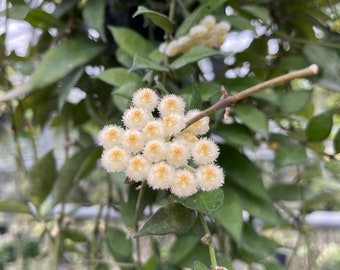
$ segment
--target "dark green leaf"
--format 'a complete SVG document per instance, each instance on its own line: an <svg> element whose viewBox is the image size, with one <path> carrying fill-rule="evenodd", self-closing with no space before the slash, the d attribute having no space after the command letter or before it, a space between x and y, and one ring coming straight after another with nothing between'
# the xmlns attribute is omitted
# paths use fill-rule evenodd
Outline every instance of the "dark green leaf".
<svg viewBox="0 0 340 270"><path fill-rule="evenodd" d="M88 28L96 30L100 35L102 39L102 40L106 41L105 31L104 29L106 12L105 14L106 2L106 0L90 0L86 2L86 6L83 10L83 17L86 23Z"/></svg>
<svg viewBox="0 0 340 270"><path fill-rule="evenodd" d="M62 232L64 237L71 240L75 242L86 242L88 240L86 234L83 232L77 230L71 229L64 229Z"/></svg>
<svg viewBox="0 0 340 270"><path fill-rule="evenodd" d="M274 105L276 106L280 105L278 104L280 103L278 94L271 88L267 88L263 90L252 95L253 98L256 98L264 101Z"/></svg>
<svg viewBox="0 0 340 270"><path fill-rule="evenodd" d="M139 6L137 10L133 16L134 17L138 15L142 14L148 18L156 25L163 29L164 31L168 33L172 33L173 32L173 28L169 18L162 14L148 9L146 7L140 6Z"/></svg>
<svg viewBox="0 0 340 270"><path fill-rule="evenodd" d="M163 72L167 72L168 70L169 69L165 67L148 59L144 57L138 56L140 55L135 55L133 59L133 63L131 69L128 71L132 71L142 69L147 69L159 71Z"/></svg>
<svg viewBox="0 0 340 270"><path fill-rule="evenodd" d="M182 204L186 207L195 210L204 214L214 219L216 213L218 209L222 206L224 197L223 192L220 188L215 190L207 192L201 191L200 191L193 195L187 198L177 198L176 196L176 201L180 202Z"/></svg>
<svg viewBox="0 0 340 270"><path fill-rule="evenodd" d="M199 244L200 238L197 234L191 233L189 233L193 231L191 229L190 232L185 234L178 237L171 249L169 257L170 261L174 264L179 264L185 257L189 255L189 253L193 251L198 244Z"/></svg>
<svg viewBox="0 0 340 270"><path fill-rule="evenodd" d="M339 128L333 140L333 145L335 153L340 153L340 128Z"/></svg>
<svg viewBox="0 0 340 270"><path fill-rule="evenodd" d="M8 200L0 201L0 212L5 212L23 214L32 214L28 205L18 200L14 199L6 199Z"/></svg>
<svg viewBox="0 0 340 270"><path fill-rule="evenodd" d="M25 20L30 23L33 27L40 28L44 30L48 30L50 28L60 28L65 26L57 19L52 15L42 10L38 9L33 9L26 15Z"/></svg>
<svg viewBox="0 0 340 270"><path fill-rule="evenodd" d="M248 127L252 130L264 136L268 136L268 121L266 115L261 111L255 107L254 106L246 105L240 104L242 105L237 105L233 110L236 116Z"/></svg>
<svg viewBox="0 0 340 270"><path fill-rule="evenodd" d="M124 112L131 104L131 100L133 93L141 86L136 85L134 82L130 82L123 85L114 91L113 94L112 98L115 105L121 112Z"/></svg>
<svg viewBox="0 0 340 270"><path fill-rule="evenodd" d="M131 257L133 248L132 247L132 243L131 239L128 239L126 233L120 229L113 227L109 226L106 228L107 244L111 247L109 248L113 251L114 255L118 254L118 255L126 257Z"/></svg>
<svg viewBox="0 0 340 270"><path fill-rule="evenodd" d="M57 180L55 183L53 191L53 204L59 203L61 201L65 200L69 192L72 187L76 182L84 177L95 166L98 159L101 153L101 149L98 147L92 147L94 146L81 150L66 161L60 170L58 176Z"/></svg>
<svg viewBox="0 0 340 270"><path fill-rule="evenodd" d="M109 29L114 37L115 40L121 49L125 51L126 53L132 57L134 57L137 53L137 55L146 57L150 54L153 49L153 46L145 39L139 34L136 32L128 28L120 27L114 27L110 26Z"/></svg>
<svg viewBox="0 0 340 270"><path fill-rule="evenodd" d="M202 103L202 98L199 89L195 86L197 85L193 85L192 87L192 91L190 101L189 109L201 109Z"/></svg>
<svg viewBox="0 0 340 270"><path fill-rule="evenodd" d="M299 91L290 91L286 93L281 97L280 102L281 111L284 113L289 114L297 112L301 110L307 105L310 100L312 93L312 91L306 90L301 90Z"/></svg>
<svg viewBox="0 0 340 270"><path fill-rule="evenodd" d="M237 197L232 191L225 187L224 194L224 201L222 207L217 211L216 216L216 220L228 231L235 241L236 243L240 244L242 237L243 219L242 210L243 210Z"/></svg>
<svg viewBox="0 0 340 270"><path fill-rule="evenodd" d="M305 147L298 145L292 145L286 146L282 145L276 149L275 159L274 162L277 167L281 167L293 165L297 165L303 163L306 159L306 151Z"/></svg>
<svg viewBox="0 0 340 270"><path fill-rule="evenodd" d="M251 24L249 20L242 16L238 15L232 15L228 16L228 21L234 29L235 28L236 28L240 30L250 30L255 32L255 27Z"/></svg>
<svg viewBox="0 0 340 270"><path fill-rule="evenodd" d="M269 190L269 194L274 201L281 200L291 201L306 200L313 196L313 194L311 190L307 187L297 185L280 183L276 183L271 186Z"/></svg>
<svg viewBox="0 0 340 270"><path fill-rule="evenodd" d="M52 189L54 183L56 179L56 164L52 150L38 160L31 168L28 173L28 177L30 182L29 191L32 203L38 206L44 201Z"/></svg>
<svg viewBox="0 0 340 270"><path fill-rule="evenodd" d="M39 89L47 86L53 83L62 78L77 67L81 66L88 62L93 58L103 51L104 47L96 45L93 43L85 40L75 39L70 39L52 48L44 55L42 60L33 74L31 80L31 88L35 89Z"/></svg>
<svg viewBox="0 0 340 270"><path fill-rule="evenodd" d="M323 113L313 117L314 118L310 119L307 125L306 131L306 135L309 140L314 141L321 141L327 138L329 135L332 129L333 123L333 111L327 111Z"/></svg>
<svg viewBox="0 0 340 270"><path fill-rule="evenodd" d="M196 62L204 58L223 54L223 52L214 50L214 49L203 47L194 47L189 50L189 51L178 58L173 62L170 64L170 68L175 70L180 68L188 64Z"/></svg>
<svg viewBox="0 0 340 270"><path fill-rule="evenodd" d="M59 18L71 9L78 1L79 0L69 0L67 1L62 1L57 3L59 4L56 4L56 7L53 13L53 15L57 18Z"/></svg>
<svg viewBox="0 0 340 270"><path fill-rule="evenodd" d="M199 261L194 261L193 268L195 270L209 270L209 268L203 263Z"/></svg>
<svg viewBox="0 0 340 270"><path fill-rule="evenodd" d="M296 70L301 69L306 67L309 63L305 57L301 56L287 56L283 58L282 59L280 62L280 68L287 72L292 70Z"/></svg>
<svg viewBox="0 0 340 270"><path fill-rule="evenodd" d="M105 82L114 86L121 86L127 83L131 82L135 82L137 86L137 84L141 84L142 82L141 78L135 73L127 70L127 69L120 67L116 67L118 68L110 68L106 70L95 77Z"/></svg>
<svg viewBox="0 0 340 270"><path fill-rule="evenodd" d="M136 233L135 237L139 237L147 235L161 235L173 233L178 234L182 234L188 231L193 225L196 219L196 212L185 207L179 203L172 203L167 206L161 208L149 218L139 232Z"/></svg>
<svg viewBox="0 0 340 270"><path fill-rule="evenodd" d="M227 144L252 148L254 145L254 134L244 125L236 123L231 123L233 124L224 125L224 124L220 126L215 130L213 131L215 132L220 136L222 136L225 140Z"/></svg>

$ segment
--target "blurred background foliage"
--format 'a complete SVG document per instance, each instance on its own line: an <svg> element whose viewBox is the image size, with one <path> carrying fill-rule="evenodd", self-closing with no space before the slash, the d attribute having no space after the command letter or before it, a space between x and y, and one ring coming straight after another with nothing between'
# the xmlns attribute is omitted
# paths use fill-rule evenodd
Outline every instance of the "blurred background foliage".
<svg viewBox="0 0 340 270"><path fill-rule="evenodd" d="M27 260L33 257L37 267L54 269L180 269L184 267L207 269L210 264L208 248L199 241L204 232L192 212L206 215L214 241L218 264L229 269L297 269L292 262L299 254L299 247L305 246L304 269L331 269L338 261L322 263L313 244L312 231L304 217L315 210L339 210L340 138L339 120L340 108L340 4L330 0L253 0L236 1L212 0L208 1L186 0L151 1L72 0L44 1L5 0L0 3L0 51L1 67L0 82L1 144L3 164L0 211L7 213L3 220L17 236L0 246L0 269L6 269L6 264L21 259L23 269L30 269ZM169 197L167 193L138 188L138 184L125 184L123 174L108 174L97 164L102 151L96 144L96 134L107 123L121 124L122 112L129 106L132 93L141 87L151 87L161 94L172 93L182 96L187 103L187 108L205 109L220 99L222 84L230 95L279 75L308 66L313 63L319 64L320 72L317 76L298 79L256 94L233 107L228 120L223 121L223 110L211 115L211 135L220 145L219 165L224 168L227 180L222 190L208 194L200 193L192 201ZM218 49L195 48L171 59L159 52L158 47L161 43L184 35L207 14L213 14L218 21L227 21L232 26L224 44ZM131 238L149 216L156 231L146 225L141 235L151 235L135 239ZM76 217L80 208L93 215L87 221ZM297 243L288 242L286 233L298 233ZM160 207L165 213L160 220L153 213ZM178 230L165 225L174 220ZM288 258L280 261L282 253ZM10 184L15 188L4 190ZM179 211L187 214L176 215Z"/></svg>

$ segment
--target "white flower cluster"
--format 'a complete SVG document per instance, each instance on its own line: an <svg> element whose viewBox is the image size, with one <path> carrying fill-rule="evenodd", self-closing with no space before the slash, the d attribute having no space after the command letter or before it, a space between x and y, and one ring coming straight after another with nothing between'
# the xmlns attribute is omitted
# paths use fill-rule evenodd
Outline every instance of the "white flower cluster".
<svg viewBox="0 0 340 270"><path fill-rule="evenodd" d="M199 190L208 191L216 189L224 184L224 174L222 168L214 163L219 154L219 147L208 138L200 137L209 131L209 117L202 118L184 130L186 122L198 113L198 109L185 112L185 103L182 98L173 94L165 95L161 100L151 88L142 88L134 93L131 107L126 110L123 115L123 121L125 128L115 125L107 125L99 132L98 137L99 144L103 146L104 150L101 159L103 167L109 172L117 172L124 171L127 177L135 181L145 181L154 189L168 189L178 197L184 197L191 196ZM155 118L152 113L156 109L161 117Z"/></svg>
<svg viewBox="0 0 340 270"><path fill-rule="evenodd" d="M178 39L175 39L167 43L162 43L159 48L160 51L170 57L176 56L178 54L183 53L187 51L191 48L195 46L202 46L210 48L214 47L218 47L222 45L225 40L227 34L230 29L230 24L224 21L217 23L215 17L211 15L208 15L201 20L199 24L192 27L187 35L183 36Z"/></svg>

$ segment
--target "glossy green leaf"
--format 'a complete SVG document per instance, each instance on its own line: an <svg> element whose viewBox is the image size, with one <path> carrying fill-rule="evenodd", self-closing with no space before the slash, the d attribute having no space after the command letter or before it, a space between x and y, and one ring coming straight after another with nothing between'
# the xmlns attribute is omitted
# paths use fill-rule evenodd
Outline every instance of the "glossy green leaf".
<svg viewBox="0 0 340 270"><path fill-rule="evenodd" d="M281 59L280 64L280 68L285 71L287 72L292 70L296 70L304 68L310 64L306 58L302 56L299 56L294 55L290 56L287 56Z"/></svg>
<svg viewBox="0 0 340 270"><path fill-rule="evenodd" d="M100 35L102 39L102 40L106 41L105 31L104 26L105 26L106 6L106 0L88 0L83 10L83 17L86 23L88 28L96 30Z"/></svg>
<svg viewBox="0 0 340 270"><path fill-rule="evenodd" d="M66 161L59 171L59 173L53 189L53 204L55 204L65 200L70 190L76 182L84 177L92 170L101 154L101 148L92 146L81 150Z"/></svg>
<svg viewBox="0 0 340 270"><path fill-rule="evenodd" d="M6 199L8 200L0 201L0 212L5 212L21 214L31 214L31 212L29 206L25 203L21 201L14 199Z"/></svg>
<svg viewBox="0 0 340 270"><path fill-rule="evenodd" d="M314 118L310 119L307 125L306 130L306 135L309 140L314 141L321 141L327 138L329 135L332 129L333 123L333 111L327 111L323 113L313 117Z"/></svg>
<svg viewBox="0 0 340 270"><path fill-rule="evenodd" d="M0 16L6 16L6 12L8 12L7 14L8 18L10 18L16 20L24 20L24 19L30 10L29 6L26 4L17 4L6 10L2 10L0 13Z"/></svg>
<svg viewBox="0 0 340 270"><path fill-rule="evenodd" d="M270 188L268 192L271 197L274 201L281 200L290 201L307 200L312 197L313 197L314 193L307 187L305 187L297 185L281 183L274 183Z"/></svg>
<svg viewBox="0 0 340 270"><path fill-rule="evenodd" d="M279 106L280 102L280 98L278 94L271 88L267 88L263 90L253 94L252 97L253 98L259 99L269 103L276 106Z"/></svg>
<svg viewBox="0 0 340 270"><path fill-rule="evenodd" d="M236 195L232 191L225 187L224 192L224 201L222 207L217 211L216 215L216 219L223 227L223 228L227 230L236 242L236 243L240 244L242 237L243 219L242 210L243 210Z"/></svg>
<svg viewBox="0 0 340 270"><path fill-rule="evenodd" d="M133 82L130 82L123 85L114 91L113 94L112 99L113 97L113 102L118 109L122 112L123 112L131 105L131 101L133 93L140 87Z"/></svg>
<svg viewBox="0 0 340 270"><path fill-rule="evenodd" d="M333 145L335 153L340 153L340 128L339 128L333 140Z"/></svg>
<svg viewBox="0 0 340 270"><path fill-rule="evenodd" d="M255 17L256 18L261 20L262 22L267 23L269 22L270 18L269 10L266 8L254 5L245 5L241 7L241 9L249 13Z"/></svg>
<svg viewBox="0 0 340 270"><path fill-rule="evenodd" d="M215 50L210 48L202 47L193 47L187 52L178 58L173 62L170 64L170 68L175 70L180 68L188 64L196 62L202 59L218 55L220 55L224 54L223 52Z"/></svg>
<svg viewBox="0 0 340 270"><path fill-rule="evenodd" d="M190 232L185 234L178 237L172 247L169 256L169 260L174 264L178 264L195 249L196 246L199 245L200 240L200 236L194 233L189 233L193 231L191 229Z"/></svg>
<svg viewBox="0 0 340 270"><path fill-rule="evenodd" d="M38 9L31 9L33 10L29 11L25 18L26 21L30 23L33 27L40 28L44 30L48 30L50 28L60 28L65 26L62 23L52 15L42 10Z"/></svg>
<svg viewBox="0 0 340 270"><path fill-rule="evenodd" d="M32 203L38 206L44 201L52 189L54 183L56 179L56 164L54 156L52 150L38 160L32 167L28 173L28 177L30 182L29 187L29 192L31 199Z"/></svg>
<svg viewBox="0 0 340 270"><path fill-rule="evenodd" d="M209 268L203 263L199 261L194 261L193 268L195 270L209 270Z"/></svg>
<svg viewBox="0 0 340 270"><path fill-rule="evenodd" d="M106 70L95 77L105 82L114 86L121 86L125 84L130 82L134 82L137 84L141 84L142 82L141 78L135 73L127 70L127 69L120 67L118 67L114 68L110 68Z"/></svg>
<svg viewBox="0 0 340 270"><path fill-rule="evenodd" d="M268 136L268 121L266 115L261 111L255 107L254 106L246 105L240 104L242 105L237 105L233 110L236 116L248 127L255 132L259 133L263 136Z"/></svg>
<svg viewBox="0 0 340 270"><path fill-rule="evenodd" d="M62 232L64 237L71 240L75 242L85 242L89 239L87 239L87 235L84 232L72 229L63 229L63 231Z"/></svg>
<svg viewBox="0 0 340 270"><path fill-rule="evenodd" d="M179 203L173 203L161 208L156 212L149 218L141 229L141 230L136 233L135 237L139 237L147 235L161 235L173 233L178 234L182 234L188 231L193 225L196 219L196 213L192 210L185 207Z"/></svg>
<svg viewBox="0 0 340 270"><path fill-rule="evenodd" d="M109 248L113 251L114 255L118 255L126 257L131 257L133 249L132 245L132 241L128 239L126 233L120 229L113 227L109 226L106 228L107 244L111 247Z"/></svg>
<svg viewBox="0 0 340 270"><path fill-rule="evenodd" d="M231 123L233 124L224 125L224 124L220 126L215 130L213 131L215 132L220 136L224 138L226 143L229 144L238 146L242 146L252 148L254 145L254 134L244 125L236 123Z"/></svg>
<svg viewBox="0 0 340 270"><path fill-rule="evenodd" d="M85 40L77 39L70 39L52 48L44 55L42 60L33 74L31 80L31 88L35 89L39 89L47 86L53 83L62 78L76 68L85 64L102 52L104 48L103 46L99 46L91 42Z"/></svg>
<svg viewBox="0 0 340 270"><path fill-rule="evenodd" d="M111 27L108 27L114 37L115 40L121 49L125 51L126 53L132 57L134 57L137 53L137 55L146 57L150 54L153 49L153 47L149 41L148 41L139 34L136 32L128 28L122 27L115 27L109 26Z"/></svg>
<svg viewBox="0 0 340 270"><path fill-rule="evenodd" d="M148 59L144 57L138 56L140 55L135 55L133 59L133 63L131 69L128 71L132 71L141 69L143 70L148 69L157 71L166 72L168 71L168 68L165 67Z"/></svg>
<svg viewBox="0 0 340 270"><path fill-rule="evenodd" d="M248 30L255 31L255 27L250 23L249 19L246 18L242 16L238 15L232 15L228 16L228 21L234 29L235 28L241 30Z"/></svg>
<svg viewBox="0 0 340 270"><path fill-rule="evenodd" d="M281 111L284 113L289 114L297 112L301 110L307 105L311 98L312 92L313 91L305 90L302 90L298 91L290 91L282 95L280 102Z"/></svg>
<svg viewBox="0 0 340 270"><path fill-rule="evenodd" d="M187 198L177 198L176 196L176 201L180 202L182 204L186 207L195 210L204 214L214 219L216 213L218 209L222 206L224 197L223 192L220 188L215 190L207 192L201 191L200 191L193 195Z"/></svg>
<svg viewBox="0 0 340 270"><path fill-rule="evenodd" d="M68 1L64 1L58 2L58 5L57 3L54 11L53 14L56 18L59 18L66 13L74 6L75 6L78 1L79 0L69 0Z"/></svg>
<svg viewBox="0 0 340 270"><path fill-rule="evenodd" d="M160 13L150 10L143 6L139 6L137 10L134 14L133 17L134 17L141 14L150 19L153 23L161 28L166 32L168 33L172 33L173 32L173 28L171 22L168 17Z"/></svg>
<svg viewBox="0 0 340 270"><path fill-rule="evenodd" d="M298 145L291 145L287 146L283 145L276 149L274 162L275 166L280 167L288 166L293 165L297 165L303 163L306 159L306 151L305 147Z"/></svg>

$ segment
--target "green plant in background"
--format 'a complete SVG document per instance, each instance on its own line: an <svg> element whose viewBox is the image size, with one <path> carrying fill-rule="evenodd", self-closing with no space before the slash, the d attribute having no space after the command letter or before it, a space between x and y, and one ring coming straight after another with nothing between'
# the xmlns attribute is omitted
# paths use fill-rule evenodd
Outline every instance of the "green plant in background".
<svg viewBox="0 0 340 270"><path fill-rule="evenodd" d="M136 1L76 0L54 2L50 1L30 2L6 1L1 14L7 28L0 36L2 69L0 102L7 102L2 116L8 121L16 153L18 193L0 201L0 210L18 215L25 215L38 236L45 239L43 251L36 260L47 261L51 270L61 265L82 269L181 269L185 267L196 269L236 269L234 262L242 262L250 266L255 264L265 269L285 269L271 258L280 244L268 235L280 230L296 230L308 245L310 240L304 217L310 212L328 207L338 210L340 133L338 126L339 106L324 107L317 96L332 91L336 100L339 94L339 5L323 1L296 0L293 6L290 1L193 1ZM37 37L25 53L9 51L11 18L29 23ZM76 220L73 214L78 208L90 205L99 206L91 221ZM38 143L45 130L52 131L56 141L46 149L41 150ZM22 137L32 144L33 166L23 154ZM312 245L309 246L306 266L309 270L315 266ZM272 159L259 159L261 149L274 155ZM316 76L303 78L317 73L316 63L322 71ZM98 163L100 158L108 173ZM29 248L35 254L40 251Z"/></svg>

